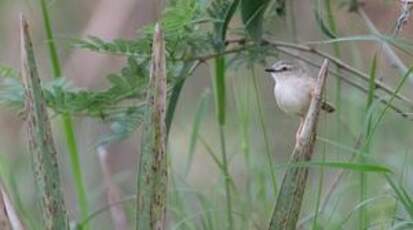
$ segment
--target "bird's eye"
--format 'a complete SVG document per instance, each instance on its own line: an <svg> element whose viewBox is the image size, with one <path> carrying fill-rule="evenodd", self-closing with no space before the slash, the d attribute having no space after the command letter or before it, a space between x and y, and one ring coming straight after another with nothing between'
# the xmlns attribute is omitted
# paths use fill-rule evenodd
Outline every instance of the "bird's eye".
<svg viewBox="0 0 413 230"><path fill-rule="evenodd" d="M289 68L285 66L281 68L281 71L287 71L288 69Z"/></svg>

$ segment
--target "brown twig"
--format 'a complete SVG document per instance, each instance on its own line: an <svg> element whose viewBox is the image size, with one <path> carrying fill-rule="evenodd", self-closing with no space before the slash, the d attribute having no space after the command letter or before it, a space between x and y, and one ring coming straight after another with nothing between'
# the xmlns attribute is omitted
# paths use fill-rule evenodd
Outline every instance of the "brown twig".
<svg viewBox="0 0 413 230"><path fill-rule="evenodd" d="M284 176L283 180L274 210L272 216L269 229L273 230L280 229L295 229L301 209L304 194L308 175L308 167L304 166L293 166L288 168ZM292 154L292 159L289 161L293 164L311 161L313 155L316 137L316 129L322 101L322 95L328 72L328 60L325 59L321 68L317 79L317 83L309 109L305 118L303 126L297 138L295 147Z"/></svg>

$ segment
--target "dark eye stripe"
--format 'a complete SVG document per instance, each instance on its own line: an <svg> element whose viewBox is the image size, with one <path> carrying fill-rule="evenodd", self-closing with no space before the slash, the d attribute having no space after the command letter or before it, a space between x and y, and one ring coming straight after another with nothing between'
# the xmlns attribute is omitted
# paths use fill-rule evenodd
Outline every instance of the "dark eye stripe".
<svg viewBox="0 0 413 230"><path fill-rule="evenodd" d="M282 72L290 70L292 68L290 66L284 65L285 66L279 66L281 67L274 69L278 72Z"/></svg>

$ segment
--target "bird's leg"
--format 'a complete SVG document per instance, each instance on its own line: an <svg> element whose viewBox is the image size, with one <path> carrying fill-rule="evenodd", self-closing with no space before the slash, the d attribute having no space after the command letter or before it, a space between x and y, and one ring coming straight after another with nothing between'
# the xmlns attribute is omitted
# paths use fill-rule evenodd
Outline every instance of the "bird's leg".
<svg viewBox="0 0 413 230"><path fill-rule="evenodd" d="M296 133L296 141L298 141L299 137L303 127L304 122L304 118L302 117L300 117L300 124Z"/></svg>

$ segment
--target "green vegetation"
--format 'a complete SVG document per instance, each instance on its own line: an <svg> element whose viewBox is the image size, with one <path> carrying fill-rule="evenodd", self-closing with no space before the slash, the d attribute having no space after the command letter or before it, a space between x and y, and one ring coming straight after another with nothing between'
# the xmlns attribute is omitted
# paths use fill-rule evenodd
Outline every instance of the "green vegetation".
<svg viewBox="0 0 413 230"><path fill-rule="evenodd" d="M397 22L397 33L381 34L371 21L363 6L354 0L341 1L317 0L305 4L307 14L299 15L298 1L268 0L169 0L159 20L140 29L133 39L120 38L111 41L95 36L65 40L70 46L58 46L59 37L53 33L52 26L58 23L59 14L52 14L56 2L41 0L37 14L43 17L42 24L46 32L46 46L30 47L29 58L39 57L42 50L48 52L38 64L51 63L53 80L47 80L42 76L35 93L43 106L42 114L34 114L28 110L27 72L38 76L37 71L12 68L0 62L0 104L8 108L22 119L36 119L44 123L38 132L31 127L21 130L31 136L31 143L40 143L50 132L48 116L62 118L62 129L52 128L58 146L55 151L52 140L48 145L52 150L30 149L16 160L0 157L0 176L26 229L38 229L46 222L50 229L67 229L70 221L79 229L112 229L110 222L102 217L113 211L112 207L119 206L127 215L129 228L148 229L166 225L166 229L268 229L271 221L273 230L285 226L309 229L405 229L413 227L413 202L409 177L412 165L410 156L412 128L411 66L405 66L413 56L413 44L400 33L404 25ZM337 113L332 115L321 114L317 135L312 137L316 144L312 160L292 156L298 120L277 112L270 82L262 69L280 58L294 58L306 63L316 74L325 58L330 64L325 97L336 103ZM134 160L138 159L138 166L125 169L113 178L120 186L122 200L101 205L100 193L106 191L98 180L86 186L87 171L81 165L100 174L95 162L83 162L95 148L124 144L126 139L136 143L137 133L141 142L135 145ZM124 58L125 62L121 69L107 74L104 87L99 90L84 89L76 86L64 77L60 52L65 47L86 52ZM82 125L82 119L110 125L102 134L84 142L74 128ZM28 195L15 183L33 178L41 185L39 193ZM49 200L56 202L56 215L45 212ZM36 171L22 173L27 161L33 161ZM282 225L283 213L273 214L281 208L292 218ZM39 212L35 200L38 195L45 201ZM47 185L45 177L52 174L54 186ZM59 169L56 157L40 158L50 152L58 155ZM390 67L396 63L406 71L394 71ZM42 164L52 164L51 171L44 171ZM133 175L134 182L130 182L122 173ZM294 199L300 199L300 204L288 205ZM27 19L33 25L35 16ZM368 65L358 62L356 55ZM63 198L76 200L64 203ZM59 139L60 131L65 141ZM395 7L399 4L384 3Z"/></svg>

